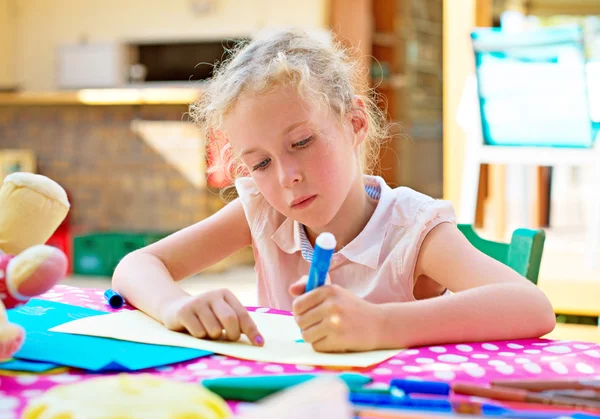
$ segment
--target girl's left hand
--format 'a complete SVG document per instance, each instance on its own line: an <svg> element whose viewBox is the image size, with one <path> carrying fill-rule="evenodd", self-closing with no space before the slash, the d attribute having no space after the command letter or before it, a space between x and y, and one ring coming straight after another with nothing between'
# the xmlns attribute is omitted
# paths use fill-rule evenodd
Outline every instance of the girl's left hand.
<svg viewBox="0 0 600 419"><path fill-rule="evenodd" d="M381 323L381 311L378 306L361 299L349 291L335 285L326 285L304 294L307 279L306 275L290 287L290 293L296 297L293 303L293 312L296 321L302 331L302 336L305 342L310 343L316 351L325 352L342 352L377 350Z"/></svg>

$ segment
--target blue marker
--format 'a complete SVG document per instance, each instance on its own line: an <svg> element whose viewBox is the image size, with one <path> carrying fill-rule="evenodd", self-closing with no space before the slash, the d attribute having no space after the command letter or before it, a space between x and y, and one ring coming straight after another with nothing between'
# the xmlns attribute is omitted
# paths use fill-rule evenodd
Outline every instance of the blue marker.
<svg viewBox="0 0 600 419"><path fill-rule="evenodd" d="M331 258L334 252L336 245L336 240L332 233L324 232L317 237L313 254L312 260L305 292L309 292L316 288L325 284L326 277L330 266Z"/></svg>
<svg viewBox="0 0 600 419"><path fill-rule="evenodd" d="M119 294L115 291L111 289L107 289L104 294L104 296L112 308L115 309L121 308L124 304L124 298Z"/></svg>
<svg viewBox="0 0 600 419"><path fill-rule="evenodd" d="M404 379L393 379L390 384L391 387L399 389L407 394L416 393L438 395L443 395L447 396L450 395L450 385L445 382L439 382L427 381Z"/></svg>
<svg viewBox="0 0 600 419"><path fill-rule="evenodd" d="M375 393L369 394L365 394L358 392L350 392L350 401L354 404L364 405L408 407L421 408L425 410L431 409L452 412L452 405L450 401L445 399L412 398L408 396L403 396L399 397L392 394L379 394Z"/></svg>

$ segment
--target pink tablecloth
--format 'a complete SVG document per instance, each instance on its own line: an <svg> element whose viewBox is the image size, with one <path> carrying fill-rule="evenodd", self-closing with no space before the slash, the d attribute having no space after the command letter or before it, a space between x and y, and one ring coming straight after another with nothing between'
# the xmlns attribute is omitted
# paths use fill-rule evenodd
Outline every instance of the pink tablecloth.
<svg viewBox="0 0 600 419"><path fill-rule="evenodd" d="M422 379L451 380L486 383L496 379L521 378L548 379L562 377L577 377L600 378L600 345L569 341L552 341L544 339L531 339L500 342L448 345L409 349L380 364L364 370L355 370L371 375L375 382L387 383L394 377L417 377ZM288 365L247 361L215 355L182 363L143 371L184 381L196 382L205 377L310 372L336 373L337 371L302 365ZM58 384L75 382L96 376L75 369L68 373L53 375L39 375L25 374L17 376L0 376L0 419L10 419L17 418L29 399L38 396L48 389ZM101 290L83 289L59 285L40 298L101 310L112 311L103 298ZM276 310L257 308L258 311L287 314Z"/></svg>

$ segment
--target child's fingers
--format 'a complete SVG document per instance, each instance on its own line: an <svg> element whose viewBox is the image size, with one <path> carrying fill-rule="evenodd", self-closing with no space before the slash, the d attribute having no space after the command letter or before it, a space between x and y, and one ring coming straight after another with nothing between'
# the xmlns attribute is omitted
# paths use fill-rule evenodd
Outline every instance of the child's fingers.
<svg viewBox="0 0 600 419"><path fill-rule="evenodd" d="M234 310L224 299L219 299L212 302L213 313L214 313L218 320L225 330L227 335L227 339L231 341L237 341L240 337L241 334L239 321L237 313Z"/></svg>
<svg viewBox="0 0 600 419"><path fill-rule="evenodd" d="M302 330L302 336L303 340L307 343L313 344L327 337L327 329L324 324L324 322L320 322L310 327Z"/></svg>
<svg viewBox="0 0 600 419"><path fill-rule="evenodd" d="M328 314L326 304L321 304L307 311L303 314L295 317L296 321L298 325L301 330L305 330L319 323L325 319Z"/></svg>
<svg viewBox="0 0 600 419"><path fill-rule="evenodd" d="M332 295L333 291L332 287L327 285L318 288L295 299L292 306L293 312L296 316L301 316L309 310L317 306L323 302Z"/></svg>
<svg viewBox="0 0 600 419"><path fill-rule="evenodd" d="M294 283L289 287L289 291L291 295L295 296L299 296L305 293L306 285L308 278L307 276L302 276L299 280Z"/></svg>
<svg viewBox="0 0 600 419"><path fill-rule="evenodd" d="M213 312L211 307L206 304L200 304L197 310L197 313L200 320L208 335L212 339L217 339L221 337L223 329L223 327Z"/></svg>
<svg viewBox="0 0 600 419"><path fill-rule="evenodd" d="M313 349L318 352L333 353L342 353L346 352L340 344L332 339L328 336L312 343Z"/></svg>
<svg viewBox="0 0 600 419"><path fill-rule="evenodd" d="M203 339L207 336L207 332L195 312L190 310L186 312L181 316L180 321L181 325L193 336L197 338Z"/></svg>
<svg viewBox="0 0 600 419"><path fill-rule="evenodd" d="M241 330L242 333L245 334L252 343L257 346L261 346L264 344L264 340L259 331L256 325L250 316L247 310L233 294L225 294L224 298L231 308L236 312Z"/></svg>

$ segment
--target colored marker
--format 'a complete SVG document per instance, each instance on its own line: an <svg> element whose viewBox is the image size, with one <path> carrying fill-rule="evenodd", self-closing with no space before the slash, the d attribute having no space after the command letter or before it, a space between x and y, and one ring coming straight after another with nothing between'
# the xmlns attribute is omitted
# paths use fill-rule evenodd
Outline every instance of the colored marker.
<svg viewBox="0 0 600 419"><path fill-rule="evenodd" d="M417 393L448 396L450 393L450 385L445 382L423 381L419 380L401 379L393 379L390 384L390 386L401 390L406 394Z"/></svg>
<svg viewBox="0 0 600 419"><path fill-rule="evenodd" d="M400 397L390 394L379 394L375 393L367 394L359 392L350 392L350 400L353 404L362 405L387 406L408 407L423 408L423 410L431 409L435 410L452 411L452 405L450 401L445 399L427 399L413 398L406 396Z"/></svg>
<svg viewBox="0 0 600 419"><path fill-rule="evenodd" d="M251 402L255 402L273 394L286 389L310 380L319 376L319 374L279 374L277 375L258 375L242 377L221 377L201 380L201 384L208 389L225 399ZM359 389L373 380L369 376L357 373L342 373L337 377L345 382L350 390Z"/></svg>
<svg viewBox="0 0 600 419"><path fill-rule="evenodd" d="M309 292L316 288L324 285L329 268L332 256L336 246L336 240L332 233L324 232L317 237L313 254L312 260L305 292Z"/></svg>
<svg viewBox="0 0 600 419"><path fill-rule="evenodd" d="M121 308L124 304L124 298L119 294L115 291L111 289L107 289L104 294L104 296L112 308L115 309Z"/></svg>

